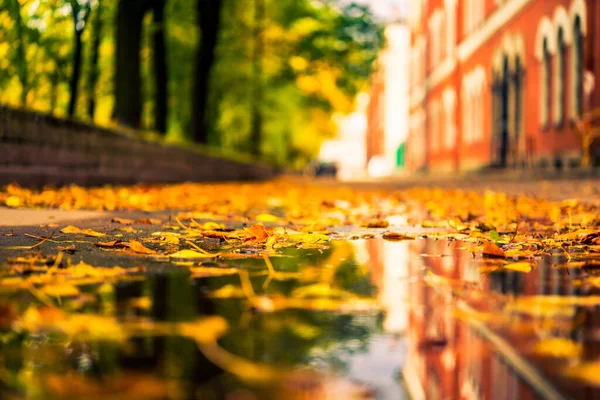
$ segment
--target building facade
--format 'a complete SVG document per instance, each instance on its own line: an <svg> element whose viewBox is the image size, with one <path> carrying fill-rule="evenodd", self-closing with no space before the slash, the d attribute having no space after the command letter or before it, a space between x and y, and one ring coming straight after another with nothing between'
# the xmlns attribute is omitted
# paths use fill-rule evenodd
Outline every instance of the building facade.
<svg viewBox="0 0 600 400"><path fill-rule="evenodd" d="M486 167L575 166L580 162L582 151L581 138L574 124L587 111L600 107L600 13L600 0L413 0L411 4L409 23L411 32L409 118L410 133L407 143L407 168L411 171L453 171L477 169Z"/></svg>

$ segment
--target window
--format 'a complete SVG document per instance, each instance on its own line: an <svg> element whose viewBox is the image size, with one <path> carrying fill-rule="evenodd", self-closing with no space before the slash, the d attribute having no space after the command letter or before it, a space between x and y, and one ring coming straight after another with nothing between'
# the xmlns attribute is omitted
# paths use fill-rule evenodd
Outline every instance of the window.
<svg viewBox="0 0 600 400"><path fill-rule="evenodd" d="M465 31L465 33L469 33L476 29L480 25L484 18L485 10L485 1L479 0L465 0L464 4L463 13L463 17L464 19L463 24Z"/></svg>
<svg viewBox="0 0 600 400"><path fill-rule="evenodd" d="M521 60L518 56L515 61L514 84L514 127L515 137L518 138L520 137L522 125L523 109L524 105L522 100L523 96L523 69L521 64Z"/></svg>
<svg viewBox="0 0 600 400"><path fill-rule="evenodd" d="M555 84L554 105L554 121L557 125L561 125L564 121L564 117L565 113L564 109L565 103L565 89L564 91L566 76L565 77L566 69L566 56L567 46L565 40L564 30L560 26L557 36L557 51L555 59L556 59L556 76L554 80Z"/></svg>
<svg viewBox="0 0 600 400"><path fill-rule="evenodd" d="M456 110L456 95L453 89L445 89L443 96L444 116L443 120L445 130L444 143L445 147L449 149L454 148L456 140L455 112Z"/></svg>
<svg viewBox="0 0 600 400"><path fill-rule="evenodd" d="M544 38L542 49L542 69L540 86L541 84L540 119L541 125L545 128L549 122L549 112L551 104L551 83L552 79L551 68L551 56L548 38Z"/></svg>
<svg viewBox="0 0 600 400"><path fill-rule="evenodd" d="M573 108L574 116L579 117L583 114L583 95L584 97L583 88L583 36L582 21L580 16L577 16L574 24L573 47L572 51L573 57L573 69L572 73L573 79Z"/></svg>

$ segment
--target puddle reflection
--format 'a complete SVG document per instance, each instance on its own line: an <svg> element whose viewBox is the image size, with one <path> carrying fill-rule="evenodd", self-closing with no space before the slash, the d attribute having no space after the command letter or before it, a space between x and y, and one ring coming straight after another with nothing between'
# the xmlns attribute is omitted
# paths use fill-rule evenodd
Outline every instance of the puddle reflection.
<svg viewBox="0 0 600 400"><path fill-rule="evenodd" d="M80 295L63 299L50 309L33 291L0 293L0 397L42 399L63 398L250 399L367 398L394 399L408 398L407 391L414 399L529 399L552 396L590 399L600 397L597 361L600 352L598 302L587 302L598 290L584 283L588 275L580 269L555 268L551 258L540 259L529 273L506 269L498 261L475 258L460 241L426 240L391 242L376 239L336 242L327 250L286 250L282 257L271 257L276 274L266 274L263 260L247 259L229 261L227 266L239 268L247 273L193 278L188 270L152 275L142 280L112 284L83 286Z"/></svg>

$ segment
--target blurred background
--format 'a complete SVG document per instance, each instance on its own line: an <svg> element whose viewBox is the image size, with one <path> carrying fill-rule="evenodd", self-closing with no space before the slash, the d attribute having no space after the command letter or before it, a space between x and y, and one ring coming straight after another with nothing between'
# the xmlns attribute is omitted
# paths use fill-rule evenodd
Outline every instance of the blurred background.
<svg viewBox="0 0 600 400"><path fill-rule="evenodd" d="M250 155L270 164L312 174L335 176L341 179L363 179L420 174L517 169L559 170L591 167L600 164L598 119L600 103L597 86L600 75L600 28L591 22L600 20L600 3L591 0L119 0L0 0L0 104L13 109L22 108L115 129L132 129L135 135L160 141Z"/></svg>

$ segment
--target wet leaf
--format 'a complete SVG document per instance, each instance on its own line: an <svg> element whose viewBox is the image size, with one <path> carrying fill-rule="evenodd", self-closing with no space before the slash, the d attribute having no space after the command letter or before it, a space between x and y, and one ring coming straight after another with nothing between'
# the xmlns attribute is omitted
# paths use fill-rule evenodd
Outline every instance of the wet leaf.
<svg viewBox="0 0 600 400"><path fill-rule="evenodd" d="M483 253L482 253L484 257L497 258L506 258L506 254L505 254L504 250L503 250L493 243L489 242L485 242L484 245L483 249Z"/></svg>
<svg viewBox="0 0 600 400"><path fill-rule="evenodd" d="M129 219L116 217L112 219L112 222L117 223L128 225L130 225L134 223L135 221L131 219Z"/></svg>
<svg viewBox="0 0 600 400"><path fill-rule="evenodd" d="M390 241L400 241L409 240L413 240L415 239L411 237L397 232L387 232L383 234L383 239Z"/></svg>
<svg viewBox="0 0 600 400"><path fill-rule="evenodd" d="M532 268L532 264L527 262L519 262L515 263L510 263L503 266L503 269L526 273L527 273L531 272Z"/></svg>
<svg viewBox="0 0 600 400"><path fill-rule="evenodd" d="M106 236L106 234L94 231L95 230L87 229L81 229L71 225L69 225L61 230L62 233L71 234L82 234L86 236L95 237L101 237Z"/></svg>
<svg viewBox="0 0 600 400"><path fill-rule="evenodd" d="M142 243L136 240L130 240L128 243L129 248L134 252L140 254L157 254L157 252L144 246Z"/></svg>
<svg viewBox="0 0 600 400"><path fill-rule="evenodd" d="M213 253L195 251L195 250L184 249L174 253L170 254L169 257L175 259L188 259L192 260L197 259L216 258L220 254L211 254Z"/></svg>

